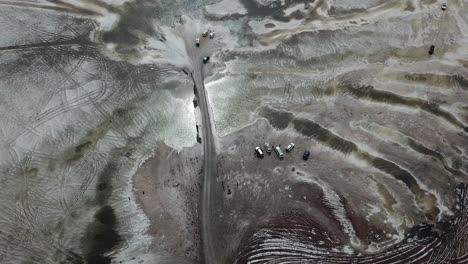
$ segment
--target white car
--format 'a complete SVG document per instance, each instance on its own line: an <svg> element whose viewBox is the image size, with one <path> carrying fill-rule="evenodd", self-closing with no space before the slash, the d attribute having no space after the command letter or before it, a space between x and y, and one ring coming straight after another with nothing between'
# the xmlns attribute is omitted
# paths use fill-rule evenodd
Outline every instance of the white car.
<svg viewBox="0 0 468 264"><path fill-rule="evenodd" d="M205 37L208 35L208 30L204 30L202 33L202 36Z"/></svg>
<svg viewBox="0 0 468 264"><path fill-rule="evenodd" d="M294 143L290 143L285 149L288 153L289 152L295 147L295 144Z"/></svg>
<svg viewBox="0 0 468 264"><path fill-rule="evenodd" d="M275 146L277 147L274 147L274 150L277 155L280 159L283 159L284 155L279 146Z"/></svg>
<svg viewBox="0 0 468 264"><path fill-rule="evenodd" d="M198 48L200 45L200 40L201 39L197 38L195 40L195 44Z"/></svg>
<svg viewBox="0 0 468 264"><path fill-rule="evenodd" d="M210 39L214 38L215 34L215 32L211 32L210 31L209 36Z"/></svg>
<svg viewBox="0 0 468 264"><path fill-rule="evenodd" d="M259 158L263 158L264 154L262 149L260 147L256 147L255 150L256 153Z"/></svg>

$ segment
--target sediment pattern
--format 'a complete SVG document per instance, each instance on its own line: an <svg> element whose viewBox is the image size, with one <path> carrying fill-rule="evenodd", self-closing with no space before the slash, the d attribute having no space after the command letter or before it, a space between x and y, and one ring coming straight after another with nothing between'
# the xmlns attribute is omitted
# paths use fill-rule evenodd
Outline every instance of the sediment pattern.
<svg viewBox="0 0 468 264"><path fill-rule="evenodd" d="M365 255L343 252L343 247L337 240L323 232L314 228L314 223L310 221L307 215L295 212L282 215L261 226L246 240L238 257L236 263L270 263L274 264L285 263L370 263L389 264L398 263L402 264L411 263L429 263L433 264L446 263L468 263L468 254L467 250L468 240L466 226L468 222L468 212L465 205L468 201L467 190L468 184L460 184L455 191L456 195L455 215L448 220L435 227L431 225L423 224L416 226L406 234L405 239L400 243L382 252L370 255Z"/></svg>
<svg viewBox="0 0 468 264"><path fill-rule="evenodd" d="M451 1L446 12L440 11L440 1L360 0L208 0L157 1L153 0L16 0L0 2L0 184L0 263L201 263L203 255L198 227L201 151L197 142L207 143L200 135L200 101L193 100L194 92L189 72L198 67L205 78L208 105L212 113L217 166L211 187L216 191L211 218L215 263L455 263L467 263L466 185L459 186L456 198L449 192L461 182L468 182L468 59L466 49L468 30L468 4L464 1ZM281 160L272 155L260 160L253 157L253 148L268 142L275 146L296 142L296 148ZM203 38L198 48L193 40L207 27L217 32L215 39ZM309 161L302 160L303 150L311 150ZM210 55L210 63L202 64L202 57ZM429 46L435 45L434 55L428 55Z"/></svg>

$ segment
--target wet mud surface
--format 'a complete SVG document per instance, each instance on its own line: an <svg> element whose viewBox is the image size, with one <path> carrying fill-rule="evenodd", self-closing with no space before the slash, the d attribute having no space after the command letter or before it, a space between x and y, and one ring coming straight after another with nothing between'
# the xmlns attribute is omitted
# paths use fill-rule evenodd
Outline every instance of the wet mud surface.
<svg viewBox="0 0 468 264"><path fill-rule="evenodd" d="M200 160L202 151L198 145L193 149L189 149L177 154L174 149L166 146L160 146L157 152L140 167L136 173L135 182L135 195L138 202L152 223L149 232L154 238L151 248L156 251L168 256L172 256L199 261L201 251L198 212L199 203L198 199L192 199L200 196L200 180L202 168Z"/></svg>
<svg viewBox="0 0 468 264"><path fill-rule="evenodd" d="M205 263L205 254L213 255L219 263L465 263L467 239L466 186L468 179L468 50L468 5L463 1L452 1L445 12L440 9L441 1L415 1L243 0L229 1L207 0L160 1L146 0L27 0L0 2L0 200L0 263L71 263L75 264L138 263ZM200 235L203 182L203 143L213 142L216 147L216 175L211 175L210 217L213 252L206 252ZM204 78L214 138L203 139L203 118L191 74L198 70ZM253 149L267 142L283 148L293 141L297 147L280 160L273 153L258 160ZM200 47L194 46L194 38L209 28L217 34L214 39L202 38ZM301 157L306 149L312 153L306 162ZM200 61L205 55L211 58L206 65ZM427 53L430 46L435 45L434 55Z"/></svg>

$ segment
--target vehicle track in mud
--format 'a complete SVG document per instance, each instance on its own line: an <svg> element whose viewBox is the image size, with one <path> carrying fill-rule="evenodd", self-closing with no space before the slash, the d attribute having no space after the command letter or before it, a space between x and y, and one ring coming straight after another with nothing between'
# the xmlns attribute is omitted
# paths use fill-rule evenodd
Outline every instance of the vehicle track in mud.
<svg viewBox="0 0 468 264"><path fill-rule="evenodd" d="M468 262L468 228L468 211L466 207L468 200L467 192L468 184L461 184L455 189L456 202L454 211L455 215L437 226L423 224L416 226L407 233L403 241L379 253L364 255L348 254L334 251L330 240L326 234L314 228L307 214L293 212L279 216L271 221L261 225L255 232L244 241L243 248L237 257L236 264L253 263L269 263L273 264L288 263L315 263L326 264L351 263L362 264L366 263L373 264L397 264L422 263L435 264L444 263L451 264ZM322 244L318 243L319 239L326 242ZM339 247L339 242L333 245Z"/></svg>

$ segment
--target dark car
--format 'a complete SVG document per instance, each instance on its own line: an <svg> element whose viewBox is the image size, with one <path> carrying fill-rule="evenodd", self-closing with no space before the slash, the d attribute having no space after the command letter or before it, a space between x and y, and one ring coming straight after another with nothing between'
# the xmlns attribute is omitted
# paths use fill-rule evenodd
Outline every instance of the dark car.
<svg viewBox="0 0 468 264"><path fill-rule="evenodd" d="M206 64L210 59L210 57L204 57L203 59L203 63Z"/></svg>
<svg viewBox="0 0 468 264"><path fill-rule="evenodd" d="M272 150L272 146L268 143L265 143L264 145L267 153L270 154L271 154Z"/></svg>
<svg viewBox="0 0 468 264"><path fill-rule="evenodd" d="M433 55L434 54L435 46L433 45L431 45L429 51L429 55Z"/></svg>
<svg viewBox="0 0 468 264"><path fill-rule="evenodd" d="M305 152L304 150L303 159L306 160L309 158L310 154L310 153L307 149Z"/></svg>

